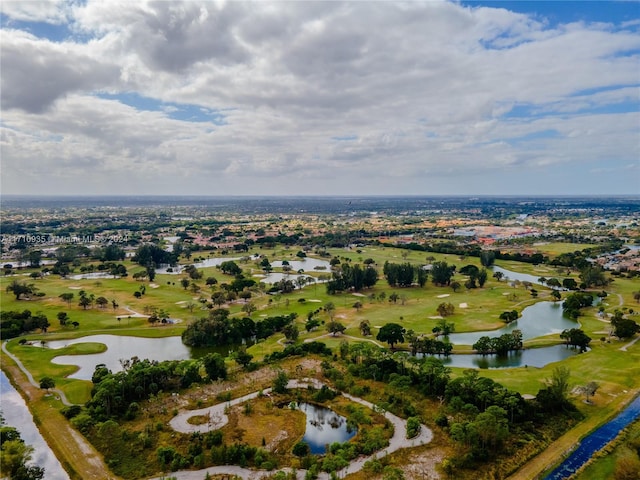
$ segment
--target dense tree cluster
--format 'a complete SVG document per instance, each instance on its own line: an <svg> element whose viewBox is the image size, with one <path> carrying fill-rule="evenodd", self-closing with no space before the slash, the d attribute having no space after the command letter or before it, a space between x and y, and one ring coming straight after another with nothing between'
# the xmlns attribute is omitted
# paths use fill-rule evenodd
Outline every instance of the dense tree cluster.
<svg viewBox="0 0 640 480"><path fill-rule="evenodd" d="M477 342L472 345L472 348L482 355L490 354L494 353L500 355L505 355L511 351L517 351L521 349L523 345L522 340L522 333L520 330L516 329L511 332L503 334L498 337L481 336Z"/></svg>
<svg viewBox="0 0 640 480"><path fill-rule="evenodd" d="M378 279L378 274L376 270L373 266L365 266L364 268L358 264L352 265L345 263L338 268L334 268L332 274L332 279L327 282L326 286L328 294L333 294L348 290L359 291L366 288L370 288L374 286Z"/></svg>
<svg viewBox="0 0 640 480"><path fill-rule="evenodd" d="M175 252L169 252L156 245L146 244L148 245L143 245L138 248L132 260L142 266L156 268L161 265L175 265L177 262Z"/></svg>
<svg viewBox="0 0 640 480"><path fill-rule="evenodd" d="M578 328L573 328L571 329L566 329L560 334L560 338L565 340L567 346L579 347L580 351L582 352L586 351L591 339L584 331Z"/></svg>
<svg viewBox="0 0 640 480"><path fill-rule="evenodd" d="M223 357L215 353L210 353L199 359L194 360L157 362L148 360L140 360L135 357L125 363L125 368L122 372L113 373L102 364L97 366L92 377L93 387L90 400L86 404L87 414L96 422L119 417L132 418L136 416L139 407L137 403L160 391L174 391L180 388L187 388L194 383L200 383L226 378L227 372ZM86 418L81 418L75 422L82 422Z"/></svg>
<svg viewBox="0 0 640 480"><path fill-rule="evenodd" d="M189 324L182 334L182 340L186 345L199 347L236 345L248 341L267 338L277 332L281 332L284 328L295 320L296 314L268 317L255 323L251 318L229 318L229 310L219 308L211 310L208 316Z"/></svg>
<svg viewBox="0 0 640 480"><path fill-rule="evenodd" d="M567 295L563 303L562 307L565 313L569 318L576 319L580 314L580 309L583 308L590 307L593 303L593 298L590 293L577 292Z"/></svg>
<svg viewBox="0 0 640 480"><path fill-rule="evenodd" d="M16 337L23 333L29 332L39 328L42 332L46 332L50 324L47 316L40 312L33 315L30 310L16 311L7 311L3 310L0 314L0 338L7 339Z"/></svg>
<svg viewBox="0 0 640 480"><path fill-rule="evenodd" d="M383 267L383 273L386 278L389 285L393 287L410 287L415 284L416 284L423 288L428 278L428 273L422 266L415 266L408 262L400 264L392 263L386 261Z"/></svg>

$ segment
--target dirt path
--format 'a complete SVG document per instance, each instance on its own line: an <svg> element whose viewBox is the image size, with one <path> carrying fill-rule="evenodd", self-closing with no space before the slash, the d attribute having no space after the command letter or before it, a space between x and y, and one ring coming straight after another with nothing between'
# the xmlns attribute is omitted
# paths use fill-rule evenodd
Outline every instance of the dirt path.
<svg viewBox="0 0 640 480"><path fill-rule="evenodd" d="M246 401L258 397L258 391L230 401L201 409L181 412L171 420L170 424L173 429L183 433L199 432L203 433L224 426L229 420L225 412L226 408L240 404ZM366 462L372 459L381 458L400 449L423 445L433 441L433 432L422 424L419 435L411 439L406 439L406 421L388 412L382 414L394 425L394 433L389 442L388 447L369 456L361 457L353 461L345 468L337 472L338 478L360 471ZM207 474L227 474L236 475L246 480L253 480L269 476L273 472L252 470L235 466L216 466L194 472L190 471L173 472L169 475L176 477L179 480L200 480ZM301 380L289 380L287 388L306 388L310 385L320 389L324 384L316 379L305 379ZM362 399L343 393L342 395L352 401L377 411L376 405ZM187 420L194 416L203 416L208 417L208 422L200 425L191 425ZM303 480L306 472L302 470L297 472L297 479ZM318 478L325 480L329 478L329 474L323 473ZM262 394L269 394L272 389L265 389ZM163 477L157 477L152 480L159 480ZM433 468L435 472L435 462Z"/></svg>
<svg viewBox="0 0 640 480"><path fill-rule="evenodd" d="M71 426L58 410L50 406L45 398L45 393L35 382L32 376L16 358L7 351L3 342L2 351L8 358L4 358L2 362L2 368L16 389L24 398L33 416L34 421L43 437L69 475L72 480L115 480L119 478L111 474L102 457L88 441Z"/></svg>

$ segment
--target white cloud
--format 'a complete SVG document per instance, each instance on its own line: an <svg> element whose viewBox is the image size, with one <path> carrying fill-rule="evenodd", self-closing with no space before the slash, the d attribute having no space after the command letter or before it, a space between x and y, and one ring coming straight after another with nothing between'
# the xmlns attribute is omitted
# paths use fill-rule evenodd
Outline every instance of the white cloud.
<svg viewBox="0 0 640 480"><path fill-rule="evenodd" d="M107 2L92 1L57 7L76 32L93 37L91 41L54 43L12 28L2 30L2 133L3 191L16 193L64 186L71 189L91 188L93 193L121 192L156 193L160 183L172 193L208 193L212 181L218 193L238 193L237 184L254 193L339 193L348 188L361 193L456 193L450 189L474 183L473 177L514 172L529 180L549 169L570 178L570 170L616 158L631 163L638 159L638 113L605 113L609 107L638 104L640 37L633 22L618 30L611 25L577 23L549 28L544 19L493 8L467 8L448 2L405 3L377 2ZM165 102L194 104L203 112L224 110L225 125L184 122L167 117L176 107L146 112L94 96L100 92L131 92ZM15 20L28 15L13 7L2 11ZM510 110L524 105L531 115L510 117ZM58 179L35 188L34 178ZM437 177L439 192L424 185ZM353 141L335 142L334 137L356 136ZM535 136L543 131L556 131L556 136Z"/></svg>

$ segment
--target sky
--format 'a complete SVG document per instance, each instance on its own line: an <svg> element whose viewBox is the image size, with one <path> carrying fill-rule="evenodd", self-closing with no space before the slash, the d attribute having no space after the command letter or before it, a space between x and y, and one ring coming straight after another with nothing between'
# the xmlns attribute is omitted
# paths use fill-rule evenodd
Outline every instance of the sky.
<svg viewBox="0 0 640 480"><path fill-rule="evenodd" d="M640 2L546 1L387 1L330 2L73 0L69 1L2 0L0 6L0 185L3 194L116 195L603 195L640 194Z"/></svg>

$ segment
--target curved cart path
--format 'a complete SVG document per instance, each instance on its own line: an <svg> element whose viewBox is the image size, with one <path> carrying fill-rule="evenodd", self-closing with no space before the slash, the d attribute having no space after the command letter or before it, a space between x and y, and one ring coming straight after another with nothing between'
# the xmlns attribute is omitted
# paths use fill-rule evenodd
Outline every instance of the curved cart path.
<svg viewBox="0 0 640 480"><path fill-rule="evenodd" d="M228 418L224 412L227 407L237 405L259 396L259 392L255 392L233 400L202 409L185 411L174 417L170 422L171 427L180 432L186 433L197 432L205 432L222 427L228 422ZM389 446L369 456L360 457L341 470L336 472L339 478L360 471L366 462L372 459L383 457L398 450L426 444L433 440L433 432L422 424L419 435L411 439L406 439L406 421L388 412L381 412L391 422L394 428L394 433L389 442ZM225 474L236 475L246 480L255 480L272 475L273 472L257 470L252 470L233 465L211 467L196 471L186 471L172 472L168 475L181 480L201 480L207 474ZM310 385L320 389L324 384L315 379L305 379L301 380L289 380L287 388L306 388ZM358 403L374 410L379 410L377 406L365 400L343 393L342 395L352 401ZM206 424L194 425L188 423L188 419L194 416L208 416L209 420ZM304 470L297 470L297 479L303 480L306 473ZM329 474L322 472L318 478L322 480L329 479ZM263 394L269 394L272 389L264 389ZM156 477L152 480L160 480L166 477Z"/></svg>

